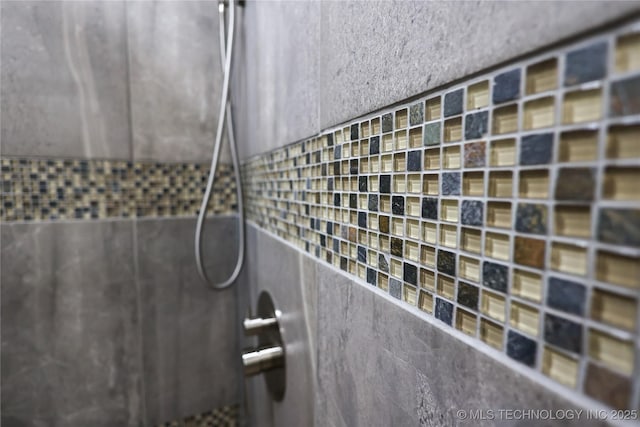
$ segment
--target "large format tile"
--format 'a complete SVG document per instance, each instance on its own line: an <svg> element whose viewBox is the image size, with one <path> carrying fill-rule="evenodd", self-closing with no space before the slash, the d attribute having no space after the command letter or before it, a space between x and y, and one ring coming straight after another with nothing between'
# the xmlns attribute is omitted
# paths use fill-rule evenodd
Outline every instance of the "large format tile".
<svg viewBox="0 0 640 427"><path fill-rule="evenodd" d="M433 2L413 1L409 2L322 2L321 7L322 38L318 46L320 50L321 128L332 126L458 79L623 16L639 9L638 2L601 2L581 3L577 8L575 2Z"/></svg>
<svg viewBox="0 0 640 427"><path fill-rule="evenodd" d="M249 283L251 295L251 307L254 313L259 294L264 290L270 293L278 309L282 312L281 329L286 348L286 390L282 402L274 402L269 395L263 377L259 376L247 380L249 391L247 396L251 425L262 426L303 426L312 425L314 415L314 388L310 346L304 307L302 285L306 277L301 274L300 253L286 244L261 230L257 230L253 225L249 225L248 246L256 248L248 260L248 267L256 270L252 275L254 281ZM255 344L252 340L247 340L247 344Z"/></svg>
<svg viewBox="0 0 640 427"><path fill-rule="evenodd" d="M127 83L127 65L124 12L124 4L120 1L56 1L43 1L14 1L2 2L1 45L1 71L2 155L27 156L56 156L129 159L130 153Z"/></svg>
<svg viewBox="0 0 640 427"><path fill-rule="evenodd" d="M128 45L129 49L133 150L135 159L182 162L205 161L211 157L218 118L222 79L219 51L218 3L209 1L166 2L162 1L143 1L127 3ZM228 147L224 144L223 160L227 158Z"/></svg>
<svg viewBox="0 0 640 427"><path fill-rule="evenodd" d="M141 422L141 388L133 247L133 225L131 221L1 224L2 254L2 420L2 426L139 426Z"/></svg>
<svg viewBox="0 0 640 427"><path fill-rule="evenodd" d="M140 287L141 323L145 392L148 424L152 425L208 411L224 405L237 403L240 379L238 362L239 356L236 334L237 322L235 296L237 284L223 291L213 291L205 288L197 275L193 251L195 220L191 218L175 219L139 220L137 224L138 272ZM228 217L208 220L205 230L205 246L204 253L207 267L215 281L229 276L235 262L237 244L235 218Z"/></svg>
<svg viewBox="0 0 640 427"><path fill-rule="evenodd" d="M456 417L458 409L544 409L551 410L572 408L571 404L555 392L505 366L500 362L477 350L435 325L400 307L395 303L323 264L318 264L316 273L318 288L318 379L316 425L344 426L371 425L467 425ZM470 420L469 425L494 425L496 420ZM502 425L530 425L518 420L501 420ZM583 418L579 421L567 420L565 425L585 425L590 421Z"/></svg>
<svg viewBox="0 0 640 427"><path fill-rule="evenodd" d="M286 1L248 2L239 12L233 79L232 95L236 120L236 128L241 158L246 158L310 136L320 131L319 114L320 100L319 73L322 66L319 61L320 31L320 2L298 2Z"/></svg>

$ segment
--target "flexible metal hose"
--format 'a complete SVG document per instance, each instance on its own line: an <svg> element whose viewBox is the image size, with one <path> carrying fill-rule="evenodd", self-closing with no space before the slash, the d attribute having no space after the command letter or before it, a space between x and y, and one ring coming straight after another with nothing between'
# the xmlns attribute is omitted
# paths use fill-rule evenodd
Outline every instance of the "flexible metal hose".
<svg viewBox="0 0 640 427"><path fill-rule="evenodd" d="M220 290L229 287L237 278L243 265L245 248L245 227L243 203L238 155L233 129L233 123L229 96L229 92L235 21L235 0L229 0L229 17L228 38L225 34L225 10L223 0L219 4L220 50L220 56L224 74L218 123L214 148L207 184L197 219L195 238L195 255L198 273L208 287L215 290ZM221 147L225 121L230 148L236 184L237 205L239 213L239 235L238 254L235 267L230 277L224 281L216 283L210 280L203 265L202 250L202 237L206 212L211 196Z"/></svg>

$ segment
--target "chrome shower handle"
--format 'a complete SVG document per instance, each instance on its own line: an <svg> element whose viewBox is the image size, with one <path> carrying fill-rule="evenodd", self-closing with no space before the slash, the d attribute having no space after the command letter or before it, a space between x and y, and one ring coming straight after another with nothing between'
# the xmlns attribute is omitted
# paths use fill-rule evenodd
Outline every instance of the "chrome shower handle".
<svg viewBox="0 0 640 427"><path fill-rule="evenodd" d="M271 317L263 318L260 317L256 318L245 318L243 322L243 326L244 332L246 336L250 336L259 335L273 328L278 326L278 321L275 317Z"/></svg>

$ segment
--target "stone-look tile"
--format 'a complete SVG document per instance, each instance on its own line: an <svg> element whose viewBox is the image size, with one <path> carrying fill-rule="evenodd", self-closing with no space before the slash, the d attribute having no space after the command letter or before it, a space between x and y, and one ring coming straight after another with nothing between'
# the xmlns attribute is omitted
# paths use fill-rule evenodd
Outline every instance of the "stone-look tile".
<svg viewBox="0 0 640 427"><path fill-rule="evenodd" d="M514 262L516 263L536 268L543 269L545 261L545 241L543 240L515 236Z"/></svg>
<svg viewBox="0 0 640 427"><path fill-rule="evenodd" d="M248 253L246 268L254 271L245 278L252 281L238 284L248 287L250 296L246 306L241 308L244 313L250 305L253 314L260 294L263 290L268 291L283 314L280 325L287 353L286 392L282 402L274 402L269 395L263 378L259 376L246 380L249 407L250 425L274 427L284 425L313 425L315 402L314 404L315 375L312 363L312 354L316 350L310 346L309 329L315 327L305 323L303 286L308 277L303 269L302 256L297 250L249 224L247 238L247 247L255 248ZM317 287L317 318L319 323L322 316L320 309L320 287ZM253 339L246 339L243 348L251 348L255 346ZM322 275L316 270L316 285L320 284ZM323 359L317 359L318 366L323 363ZM320 340L320 335L316 332L316 337ZM315 262L317 270L319 264Z"/></svg>
<svg viewBox="0 0 640 427"><path fill-rule="evenodd" d="M636 209L625 209L601 208L598 221L598 239L603 242L613 244L640 247L640 210Z"/></svg>
<svg viewBox="0 0 640 427"><path fill-rule="evenodd" d="M404 215L405 207L405 201L403 196L392 196L392 213L395 215Z"/></svg>
<svg viewBox="0 0 640 427"><path fill-rule="evenodd" d="M399 308L397 303L371 290L371 286L358 283L324 265L318 265L318 377L316 425L341 427L377 425L456 425L455 413L447 408L461 408L467 405L477 408L497 407L501 408L566 409L573 408L562 396L523 376L487 355L480 352L415 314ZM593 420L567 420L566 425L598 425ZM494 421L476 421L474 425L491 426ZM451 381L451 372L456 372L456 381ZM397 328L389 328L389 325L402 325Z"/></svg>
<svg viewBox="0 0 640 427"><path fill-rule="evenodd" d="M369 154L372 155L379 154L380 150L379 148L380 142L380 137L378 136L374 136L370 138L369 145Z"/></svg>
<svg viewBox="0 0 640 427"><path fill-rule="evenodd" d="M223 291L213 292L205 287L197 274L193 251L195 219L178 219L150 220L137 221L136 234L140 251L138 255L138 280L140 284L140 307L147 422L151 425L207 411L213 408L237 403L240 377L235 367L239 356L239 343L236 338L236 324L235 285ZM205 268L215 282L223 280L231 274L237 254L236 219L229 217L209 220L205 225L203 257L206 261ZM215 387L211 387L211 378L215 378Z"/></svg>
<svg viewBox="0 0 640 427"><path fill-rule="evenodd" d="M500 63L625 16L639 9L633 2L589 2L576 9L575 4L563 2L543 3L538 2L518 3L433 2L412 1L399 4L382 2L372 4L356 2L347 5L343 2L326 2L321 5L322 33L320 47L320 64L333 64L319 68L322 93L321 116L321 128L333 126L475 73ZM475 31L471 36L469 22L474 22L473 28L490 28L492 31ZM288 28L275 17L273 27ZM253 43L257 45L263 40L258 39ZM303 44L298 52L305 52ZM296 34L296 29L285 34ZM269 99L260 102L269 105Z"/></svg>
<svg viewBox="0 0 640 427"><path fill-rule="evenodd" d="M378 265L381 271L388 273L389 271L389 261L387 255L383 254L384 253L379 253L378 261Z"/></svg>
<svg viewBox="0 0 640 427"><path fill-rule="evenodd" d="M516 216L516 230L523 233L546 234L547 232L547 219L548 217L546 205L540 204L535 204L519 203L517 207Z"/></svg>
<svg viewBox="0 0 640 427"><path fill-rule="evenodd" d="M477 311L478 307L479 291L478 287L463 282L459 282L458 289L457 302L462 305L475 311Z"/></svg>
<svg viewBox="0 0 640 427"><path fill-rule="evenodd" d="M605 76L607 67L607 53L608 47L606 42L599 42L570 52L566 55L565 72L565 78L564 82L565 86L573 85L601 79Z"/></svg>
<svg viewBox="0 0 640 427"><path fill-rule="evenodd" d="M423 135L423 142L425 146L438 145L441 141L441 123L439 122L426 124L425 123Z"/></svg>
<svg viewBox="0 0 640 427"><path fill-rule="evenodd" d="M365 212L358 212L358 226L362 228L366 228L367 226L367 213Z"/></svg>
<svg viewBox="0 0 640 427"><path fill-rule="evenodd" d="M380 175L380 180L379 184L380 192L383 193L389 194L391 191L391 175Z"/></svg>
<svg viewBox="0 0 640 427"><path fill-rule="evenodd" d="M358 187L360 192L367 192L368 190L368 177L366 176L360 176L358 179Z"/></svg>
<svg viewBox="0 0 640 427"><path fill-rule="evenodd" d="M127 58L124 2L85 1L81 2L22 1L2 3L1 37L2 41L1 64L1 113L3 120L1 135L3 156L81 157L90 158L130 159L130 135L127 84Z"/></svg>
<svg viewBox="0 0 640 427"><path fill-rule="evenodd" d="M426 197L422 199L422 207L421 211L422 215L422 218L428 219L432 219L437 220L438 216L438 200L439 199L435 198Z"/></svg>
<svg viewBox="0 0 640 427"><path fill-rule="evenodd" d="M578 283L556 277L549 277L549 285L547 289L547 304L548 306L562 311L580 316L584 315L587 293L586 287Z"/></svg>
<svg viewBox="0 0 640 427"><path fill-rule="evenodd" d="M404 281L415 286L417 286L417 268L416 266L409 263L405 262L403 266L403 277Z"/></svg>
<svg viewBox="0 0 640 427"><path fill-rule="evenodd" d="M606 368L590 363L587 367L584 390L586 394L600 401L604 402L610 406L617 409L630 409L630 398L632 394L632 388L631 381L627 378Z"/></svg>
<svg viewBox="0 0 640 427"><path fill-rule="evenodd" d="M368 197L368 210L372 212L376 212L378 211L379 201L379 196L376 194L369 194Z"/></svg>
<svg viewBox="0 0 640 427"><path fill-rule="evenodd" d="M503 265L485 261L483 264L483 285L492 289L505 293L507 292L508 280L508 267Z"/></svg>
<svg viewBox="0 0 640 427"><path fill-rule="evenodd" d="M270 3L249 2L237 14L231 85L231 96L234 113L236 137L241 160L316 134L328 127L320 125L320 73L322 68L320 60L321 32L321 3L304 4L279 1ZM215 33L210 37L194 40L187 38L183 43L204 44L213 56L209 61L212 71L218 72L218 39ZM190 21L191 25L217 28L217 5L205 1L191 7L208 8L201 19L211 15L215 22ZM218 108L219 97L214 97L211 91L200 96L207 96L208 103ZM221 88L221 79L215 79L217 91ZM170 15L166 19L174 23L176 19ZM202 59L193 59L197 65ZM251 122L251 126L239 125ZM166 59L161 59L159 64L163 64Z"/></svg>
<svg viewBox="0 0 640 427"><path fill-rule="evenodd" d="M535 363L537 348L537 343L533 340L509 329L507 339L507 355L512 358L526 365L533 367Z"/></svg>
<svg viewBox="0 0 640 427"><path fill-rule="evenodd" d="M382 215L380 216L379 217L379 224L380 232L384 234L388 234L390 232L389 217L387 216Z"/></svg>
<svg viewBox="0 0 640 427"><path fill-rule="evenodd" d="M358 246L357 249L357 260L362 263L366 263L367 261L367 251L366 247L362 246Z"/></svg>
<svg viewBox="0 0 640 427"><path fill-rule="evenodd" d="M381 122L382 132L384 133L393 131L393 115L392 113L388 113L381 116Z"/></svg>
<svg viewBox="0 0 640 427"><path fill-rule="evenodd" d="M2 382L2 426L138 426L143 424L141 387L142 383L139 351L133 237L133 222L121 221L55 223L5 224L0 225L2 248L1 252Z"/></svg>
<svg viewBox="0 0 640 427"><path fill-rule="evenodd" d="M336 145L334 148L334 158L335 160L339 160L341 159L342 147L341 145Z"/></svg>
<svg viewBox="0 0 640 427"><path fill-rule="evenodd" d="M419 125L424 122L424 102L420 102L410 106L409 115L409 122L410 126Z"/></svg>
<svg viewBox="0 0 640 427"><path fill-rule="evenodd" d="M467 168L484 167L486 163L485 157L486 147L486 141L480 141L478 142L469 143L464 146L464 166Z"/></svg>
<svg viewBox="0 0 640 427"><path fill-rule="evenodd" d="M400 299L402 298L402 282L394 278L389 278L389 294L395 298Z"/></svg>
<svg viewBox="0 0 640 427"><path fill-rule="evenodd" d="M443 113L445 118L456 115L461 114L463 110L464 89L459 89L452 92L445 94L444 99Z"/></svg>
<svg viewBox="0 0 640 427"><path fill-rule="evenodd" d="M544 338L546 342L576 353L581 353L582 343L582 326L578 323L547 313L545 316L544 325Z"/></svg>
<svg viewBox="0 0 640 427"><path fill-rule="evenodd" d="M610 116L614 117L638 114L640 114L640 77L636 76L611 83L610 94Z"/></svg>
<svg viewBox="0 0 640 427"><path fill-rule="evenodd" d="M368 283L374 286L376 286L377 282L377 271L371 268L367 268L366 274L366 278L367 282Z"/></svg>
<svg viewBox="0 0 640 427"><path fill-rule="evenodd" d="M407 171L422 171L422 151L417 150L415 151L411 151L407 153Z"/></svg>
<svg viewBox="0 0 640 427"><path fill-rule="evenodd" d="M435 317L450 326L452 325L453 315L453 304L443 299L437 297L436 300L435 313Z"/></svg>
<svg viewBox="0 0 640 427"><path fill-rule="evenodd" d="M442 195L460 195L461 187L461 174L458 172L444 172L441 174L442 184L441 191Z"/></svg>
<svg viewBox="0 0 640 427"><path fill-rule="evenodd" d="M488 130L488 111L483 111L477 113L469 114L465 116L465 140L480 138L487 134Z"/></svg>
<svg viewBox="0 0 640 427"><path fill-rule="evenodd" d="M520 95L520 89L521 69L515 69L499 74L494 78L493 89L493 103L495 104L517 99Z"/></svg>
<svg viewBox="0 0 640 427"><path fill-rule="evenodd" d="M555 190L555 200L593 201L595 190L595 170L591 168L560 168L558 173Z"/></svg>
<svg viewBox="0 0 640 427"><path fill-rule="evenodd" d="M474 200L463 200L461 203L461 221L463 225L468 225L481 226L483 223L483 202Z"/></svg>
<svg viewBox="0 0 640 427"><path fill-rule="evenodd" d="M359 163L358 159L352 159L350 162L350 174L354 175L358 175L359 171L358 164Z"/></svg>
<svg viewBox="0 0 640 427"><path fill-rule="evenodd" d="M404 240L400 238L392 237L391 239L390 246L391 254L395 256L402 257L403 255L403 244Z"/></svg>
<svg viewBox="0 0 640 427"><path fill-rule="evenodd" d="M527 135L522 137L520 147L520 165L531 165L546 164L551 163L553 151L553 133L541 134Z"/></svg>
<svg viewBox="0 0 640 427"><path fill-rule="evenodd" d="M456 272L456 257L455 253L441 250L438 250L437 263L438 270L439 272L447 274L451 276L455 276Z"/></svg>

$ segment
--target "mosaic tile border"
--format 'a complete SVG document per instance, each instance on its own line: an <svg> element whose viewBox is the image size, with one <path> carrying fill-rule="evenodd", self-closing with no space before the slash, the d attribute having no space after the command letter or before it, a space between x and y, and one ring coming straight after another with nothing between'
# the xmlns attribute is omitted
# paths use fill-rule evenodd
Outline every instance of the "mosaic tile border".
<svg viewBox="0 0 640 427"><path fill-rule="evenodd" d="M197 415L187 417L182 420L172 421L156 425L158 427L235 427L239 425L238 421L239 415L239 408L236 404L229 406L225 406Z"/></svg>
<svg viewBox="0 0 640 427"><path fill-rule="evenodd" d="M634 186L640 179L640 21L521 61L385 111L366 116L311 138L248 160L242 170L248 220L309 253L419 309L563 385L615 408L640 408L640 192Z"/></svg>
<svg viewBox="0 0 640 427"><path fill-rule="evenodd" d="M108 218L190 216L197 215L205 188L209 170L208 166L190 163L160 163L101 160L89 160L2 158L0 162L1 168L0 193L0 217L3 222L20 221L45 221L67 219L104 219ZM222 163L218 168L208 212L212 214L227 214L236 210L236 189L232 165Z"/></svg>

